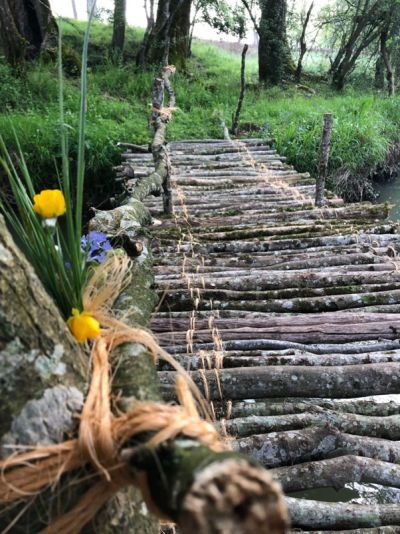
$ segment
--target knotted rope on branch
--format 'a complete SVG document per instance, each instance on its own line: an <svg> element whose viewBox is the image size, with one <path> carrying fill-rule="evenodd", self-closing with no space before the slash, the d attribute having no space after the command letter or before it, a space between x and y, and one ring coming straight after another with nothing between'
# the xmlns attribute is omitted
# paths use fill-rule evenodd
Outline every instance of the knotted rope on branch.
<svg viewBox="0 0 400 534"><path fill-rule="evenodd" d="M148 500L149 493L143 477L136 477L121 460L120 451L134 436L146 433L152 434L144 445L155 447L180 435L195 439L217 452L224 449L217 432L211 423L200 418L191 389L201 403L201 396L191 380L173 358L160 348L150 333L142 329L129 327L111 315L106 303L113 302L123 286L130 264L124 257L116 257L97 269L88 284L84 299L88 308L107 328L93 345L91 353L92 371L89 391L81 414L78 437L53 446L39 447L27 453L15 454L0 463L0 502L8 504L34 496L39 493L47 486L57 484L62 475L90 464L94 467L96 474L93 478L93 484L73 509L54 521L41 532L62 534L77 532L92 519L107 500L124 487L133 484L140 488L150 510L156 511L156 507ZM111 400L110 355L117 346L130 342L139 343L145 346L155 361L159 358L166 360L178 370L177 395L181 404L173 406L154 402L137 402L127 413L115 415L112 410Z"/></svg>

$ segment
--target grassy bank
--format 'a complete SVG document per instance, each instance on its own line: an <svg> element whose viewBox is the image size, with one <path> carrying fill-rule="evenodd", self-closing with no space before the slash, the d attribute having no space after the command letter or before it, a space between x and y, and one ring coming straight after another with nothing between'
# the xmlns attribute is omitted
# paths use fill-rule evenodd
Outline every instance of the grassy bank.
<svg viewBox="0 0 400 534"><path fill-rule="evenodd" d="M400 100L375 93L366 93L351 87L339 95L331 92L326 84L312 84L313 94L292 84L280 89L260 89L257 84L257 66L255 57L250 57L247 66L247 78L248 86L241 119L242 135L262 135L275 137L278 151L288 157L289 162L301 171L316 172L322 117L325 112L334 112L333 142L329 171L331 177L341 169L348 169L351 175L364 177L384 162L388 147L399 140ZM90 49L87 150L88 191L96 190L94 201L108 196L112 190L110 167L118 162L119 154L116 144L119 140L143 144L148 141L147 120L151 98L151 82L155 72L136 72L132 60L143 33L130 27L127 37L127 62L123 65L114 65L107 55L107 45L111 39L111 27L97 23L92 34ZM52 61L28 68L24 77L16 78L4 64L0 63L0 110L0 130L9 145L13 144L12 125L16 130L35 178L41 185L53 180L55 160L59 155L56 69ZM169 139L220 137L222 132L215 111L222 112L228 125L235 108L239 87L240 56L230 54L212 46L195 41L188 74L178 73L174 82L179 108L169 129ZM79 93L77 52L81 46L83 27L80 23L63 22L66 63L69 74L65 83L66 119L71 127L71 158L74 158Z"/></svg>

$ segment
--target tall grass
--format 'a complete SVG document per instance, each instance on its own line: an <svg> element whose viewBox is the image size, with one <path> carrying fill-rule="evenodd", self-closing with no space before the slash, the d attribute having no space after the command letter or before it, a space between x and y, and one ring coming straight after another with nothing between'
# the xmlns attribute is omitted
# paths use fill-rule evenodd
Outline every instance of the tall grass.
<svg viewBox="0 0 400 534"><path fill-rule="evenodd" d="M291 83L277 89L263 89L257 85L257 58L251 55L247 59L246 75L247 87L241 118L241 136L262 135L275 138L278 151L287 157L289 162L302 171L316 172L323 113L331 111L334 115L332 153L329 166L330 178L343 167L359 175L367 175L383 161L386 152L391 144L399 141L400 105L398 98L390 99L381 94L349 87L341 94L334 93L325 82L312 85L315 95ZM88 124L86 136L87 162L87 183L89 203L95 203L114 192L110 168L119 162L118 140L145 144L148 140L148 117L151 100L151 83L155 71L136 72L132 58L144 32L130 28L127 34L127 62L123 65L115 65L107 56L108 45L111 41L111 26L95 22L89 48L88 101ZM227 52L196 40L187 73L177 73L174 82L179 110L169 128L169 139L221 137L222 132L214 111L221 111L228 125L236 105L239 89L240 55ZM53 81L54 67L51 63L34 66L23 80L14 80L9 71L5 78L6 82L0 88L0 109L7 107L13 112L13 122L31 168L35 169L35 180L45 183L55 167L52 159L60 157L56 134L58 117L57 92ZM65 84L65 114L72 129L77 130L78 126L75 116L79 107L79 87L75 77L71 77ZM63 24L64 42L74 50L82 45L84 24L65 20ZM7 141L14 142L4 114L0 112L0 130ZM309 56L309 68L314 71L320 58ZM73 141L70 147L72 159L77 155L77 145ZM6 69L0 62L0 74Z"/></svg>
<svg viewBox="0 0 400 534"><path fill-rule="evenodd" d="M85 175L85 139L87 84L87 62L90 27L94 6L85 33L83 47L77 137L77 161L74 179L70 171L69 148L69 129L65 119L64 106L64 90L62 60L62 36L60 30L58 52L58 102L59 106L58 127L62 166L60 172L56 167L50 190L39 191L31 176L18 136L14 129L11 116L9 121L17 151L16 155L12 153L0 134L0 162L6 174L12 193L12 201L4 193L0 195L0 209L20 241L21 246L47 290L67 319L73 309L82 311L83 305L82 295L88 272L86 253L81 246L82 228L83 190Z"/></svg>

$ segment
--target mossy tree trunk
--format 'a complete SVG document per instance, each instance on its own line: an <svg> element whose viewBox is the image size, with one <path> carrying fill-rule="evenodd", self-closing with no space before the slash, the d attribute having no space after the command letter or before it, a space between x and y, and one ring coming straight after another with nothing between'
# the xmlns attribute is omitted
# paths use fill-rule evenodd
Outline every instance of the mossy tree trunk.
<svg viewBox="0 0 400 534"><path fill-rule="evenodd" d="M126 20L126 0L115 0L114 8L113 29L112 39L111 46L114 51L120 56L122 56L124 47L125 36Z"/></svg>
<svg viewBox="0 0 400 534"><path fill-rule="evenodd" d="M279 85L288 71L293 70L293 66L287 39L286 28L287 0L260 0L261 16L259 26L259 45L258 49L259 57L259 81L273 85Z"/></svg>
<svg viewBox="0 0 400 534"><path fill-rule="evenodd" d="M190 54L190 15L192 0L183 0L181 6L177 11L171 33L171 42L170 47L169 62L177 67L181 71L186 68L186 62ZM173 0L173 3L177 4L179 0Z"/></svg>
<svg viewBox="0 0 400 534"><path fill-rule="evenodd" d="M380 49L381 57L385 67L386 71L387 87L389 96L394 96L395 92L395 84L394 69L392 63L390 54L388 49L388 45L389 31L386 27L382 32L380 38Z"/></svg>
<svg viewBox="0 0 400 534"><path fill-rule="evenodd" d="M384 88L384 63L381 54L379 54L376 60L375 66L374 87L379 90L383 90Z"/></svg>
<svg viewBox="0 0 400 534"><path fill-rule="evenodd" d="M145 64L165 65L171 63L179 66L180 69L184 69L190 53L190 12L192 0L160 0L158 4L157 15L156 20L148 40L149 44L147 51L146 50Z"/></svg>
<svg viewBox="0 0 400 534"><path fill-rule="evenodd" d="M85 371L80 364L79 348L70 335L65 323L54 303L45 291L30 265L15 245L6 227L3 217L0 214L0 269L1 273L0 284L0 328L0 436L10 431L15 418L28 401L42 397L49 388L55 388L61 384L67 388L72 386L81 388Z"/></svg>
<svg viewBox="0 0 400 534"><path fill-rule="evenodd" d="M25 59L30 59L38 56L50 37L58 31L50 7L49 0L0 0L0 41L3 52L6 59L11 65L15 67L22 64Z"/></svg>

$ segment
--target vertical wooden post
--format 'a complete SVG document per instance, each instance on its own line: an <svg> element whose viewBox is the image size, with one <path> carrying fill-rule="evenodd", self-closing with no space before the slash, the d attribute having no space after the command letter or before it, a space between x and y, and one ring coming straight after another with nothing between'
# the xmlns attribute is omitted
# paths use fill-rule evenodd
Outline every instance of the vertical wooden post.
<svg viewBox="0 0 400 534"><path fill-rule="evenodd" d="M318 177L316 181L315 202L315 206L321 206L325 204L325 198L324 194L325 188L325 183L329 158L331 135L333 119L332 113L325 113L324 118L322 136L320 148L320 153Z"/></svg>
<svg viewBox="0 0 400 534"><path fill-rule="evenodd" d="M241 86L240 93L235 114L234 115L232 121L231 133L234 135L237 135L241 109L244 97L245 91L245 64L246 54L248 49L248 45L246 43L243 48L241 62Z"/></svg>
<svg viewBox="0 0 400 534"><path fill-rule="evenodd" d="M165 175L162 182L163 196L163 203L164 213L168 215L172 214L173 210L172 192L170 178L170 164L166 146L166 125L172 116L172 112L175 106L175 93L169 79L170 76L175 73L175 67L171 65L163 68L162 77L158 77L154 79L152 94L153 94L152 111L150 122L150 128L153 139L152 144L152 151L156 169L157 169L157 162L160 158L164 161ZM155 143L157 127L159 131L162 126L162 133L157 143ZM169 97L168 105L164 108L164 97L166 91Z"/></svg>
<svg viewBox="0 0 400 534"><path fill-rule="evenodd" d="M163 186L163 210L165 215L171 215L173 212L172 185L171 187L171 166L169 156L166 152L167 170L167 174L163 181L162 188Z"/></svg>

